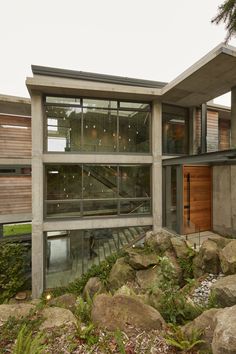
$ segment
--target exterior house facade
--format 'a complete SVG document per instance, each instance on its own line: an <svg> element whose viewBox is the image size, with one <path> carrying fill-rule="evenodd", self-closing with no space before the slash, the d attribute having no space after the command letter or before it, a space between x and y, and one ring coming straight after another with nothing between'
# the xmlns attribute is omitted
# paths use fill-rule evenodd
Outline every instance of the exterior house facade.
<svg viewBox="0 0 236 354"><path fill-rule="evenodd" d="M236 150L236 67L236 48L220 45L170 83L135 79L36 66L32 66L33 76L26 79L26 84L31 95L32 135L32 289L35 298L45 289L67 284L87 270L92 264L96 264L113 252L142 238L147 230L159 231L164 227L177 234L185 234L201 230L214 230L224 234L234 235L236 231ZM231 109L213 104L212 99L229 91L233 94ZM225 207L225 195L228 199Z"/></svg>

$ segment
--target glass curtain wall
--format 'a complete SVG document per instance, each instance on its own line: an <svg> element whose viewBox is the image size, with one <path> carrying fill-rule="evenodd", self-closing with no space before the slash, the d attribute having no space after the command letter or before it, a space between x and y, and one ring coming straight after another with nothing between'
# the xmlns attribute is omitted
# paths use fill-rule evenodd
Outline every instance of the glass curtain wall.
<svg viewBox="0 0 236 354"><path fill-rule="evenodd" d="M150 165L93 165L89 164L77 165L65 164L67 165L46 165L46 197L45 206L47 218L82 217L110 215L135 214L151 214L151 178Z"/></svg>
<svg viewBox="0 0 236 354"><path fill-rule="evenodd" d="M176 232L178 231L177 228L177 216L178 218L177 211L177 167L175 166L169 166L164 168L163 183L164 181L164 192L163 196L164 200L164 224L167 228ZM179 194L182 191L178 191Z"/></svg>
<svg viewBox="0 0 236 354"><path fill-rule="evenodd" d="M144 103L123 102L119 101L70 98L47 97L45 104L45 113L47 124L47 142L46 151L51 152L115 152L146 153L150 152L150 116L151 108L150 104Z"/></svg>
<svg viewBox="0 0 236 354"><path fill-rule="evenodd" d="M189 134L188 113L188 109L181 107L174 106L163 104L162 111L162 150L163 154L178 155L184 154L188 154L189 144L189 140L188 138Z"/></svg>
<svg viewBox="0 0 236 354"><path fill-rule="evenodd" d="M46 288L54 288L60 286L65 286L69 283L88 271L91 266L98 265L109 256L117 252L124 247L132 244L136 241L145 236L146 231L150 230L151 226L132 226L134 227L120 228L92 229L86 230L55 231L46 233L46 248L45 257L46 279Z"/></svg>

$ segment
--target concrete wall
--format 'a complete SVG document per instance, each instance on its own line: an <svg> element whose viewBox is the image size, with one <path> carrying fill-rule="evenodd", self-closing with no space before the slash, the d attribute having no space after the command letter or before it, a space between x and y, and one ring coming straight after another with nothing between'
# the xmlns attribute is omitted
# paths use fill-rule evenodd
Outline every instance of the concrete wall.
<svg viewBox="0 0 236 354"><path fill-rule="evenodd" d="M221 166L214 166L213 169L213 231L218 232L223 235L227 235L236 237L236 165L223 165Z"/></svg>

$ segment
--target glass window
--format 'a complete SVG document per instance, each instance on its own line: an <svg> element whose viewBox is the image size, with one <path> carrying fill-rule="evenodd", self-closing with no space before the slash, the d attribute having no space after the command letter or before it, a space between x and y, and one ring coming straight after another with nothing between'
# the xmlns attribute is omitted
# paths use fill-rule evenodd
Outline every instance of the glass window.
<svg viewBox="0 0 236 354"><path fill-rule="evenodd" d="M63 97L46 97L45 112L47 123L47 151L50 152L99 152L145 153L150 152L150 123L151 119L150 104L146 103L122 102L110 100L86 99Z"/></svg>
<svg viewBox="0 0 236 354"><path fill-rule="evenodd" d="M56 165L46 166L46 201L45 199L46 215L49 218L65 218L126 214L146 214L151 212L150 203L150 166L142 165L76 165L68 164L66 165Z"/></svg>
<svg viewBox="0 0 236 354"><path fill-rule="evenodd" d="M46 107L47 121L47 131L48 137L47 142L48 146L47 147L48 151L77 151L81 149L81 125L82 113L81 108L48 106Z"/></svg>
<svg viewBox="0 0 236 354"><path fill-rule="evenodd" d="M117 152L117 111L99 109L83 108L83 150L93 152Z"/></svg>
<svg viewBox="0 0 236 354"><path fill-rule="evenodd" d="M149 152L150 146L149 138L150 134L149 132L150 116L149 112L125 111L119 111L119 135L118 139L119 143L119 152Z"/></svg>
<svg viewBox="0 0 236 354"><path fill-rule="evenodd" d="M62 286L66 286L71 282L85 273L94 265L98 265L109 256L116 253L124 247L131 245L149 230L152 228L149 226L132 226L134 227L120 228L92 229L84 230L59 231L49 232L46 233L46 259L45 263L46 273L46 288L53 288Z"/></svg>
<svg viewBox="0 0 236 354"><path fill-rule="evenodd" d="M128 166L119 166L119 186L120 196L126 198L131 198L150 197L150 166Z"/></svg>
<svg viewBox="0 0 236 354"><path fill-rule="evenodd" d="M179 155L184 154L188 154L188 112L185 108L163 105L162 124L162 144L163 154Z"/></svg>

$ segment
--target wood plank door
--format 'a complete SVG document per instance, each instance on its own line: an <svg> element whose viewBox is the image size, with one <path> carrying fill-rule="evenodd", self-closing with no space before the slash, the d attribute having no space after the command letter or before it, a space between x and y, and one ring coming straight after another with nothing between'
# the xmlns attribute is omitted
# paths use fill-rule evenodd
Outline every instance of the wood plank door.
<svg viewBox="0 0 236 354"><path fill-rule="evenodd" d="M184 234L200 231L204 231L211 230L212 226L212 172L211 167L207 166L183 166L183 174L184 184L183 189L184 197L183 195L184 207Z"/></svg>

